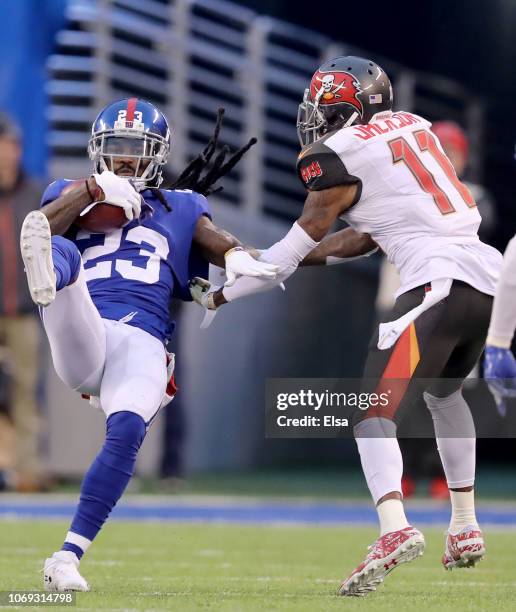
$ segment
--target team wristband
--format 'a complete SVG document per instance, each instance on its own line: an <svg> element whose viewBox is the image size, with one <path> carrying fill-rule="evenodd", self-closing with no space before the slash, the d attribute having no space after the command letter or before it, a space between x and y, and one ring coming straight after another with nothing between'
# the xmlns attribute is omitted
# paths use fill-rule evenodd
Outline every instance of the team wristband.
<svg viewBox="0 0 516 612"><path fill-rule="evenodd" d="M207 308L210 310L215 310L217 309L217 305L215 304L214 297L214 292L211 293L210 292L207 298Z"/></svg>

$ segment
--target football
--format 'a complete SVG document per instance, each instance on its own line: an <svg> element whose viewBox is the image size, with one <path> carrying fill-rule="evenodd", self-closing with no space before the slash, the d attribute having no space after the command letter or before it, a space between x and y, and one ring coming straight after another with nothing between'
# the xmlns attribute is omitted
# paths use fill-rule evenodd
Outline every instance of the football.
<svg viewBox="0 0 516 612"><path fill-rule="evenodd" d="M85 215L77 217L74 223L81 228L94 233L105 233L123 227L128 221L124 211L121 207L106 203L98 203L89 211Z"/></svg>
<svg viewBox="0 0 516 612"><path fill-rule="evenodd" d="M128 220L123 209L121 207L107 203L100 203L96 205L84 215L76 218L74 224L81 228L94 233L106 233L122 227ZM84 184L85 179L79 179L72 182L63 189L62 194L63 195Z"/></svg>

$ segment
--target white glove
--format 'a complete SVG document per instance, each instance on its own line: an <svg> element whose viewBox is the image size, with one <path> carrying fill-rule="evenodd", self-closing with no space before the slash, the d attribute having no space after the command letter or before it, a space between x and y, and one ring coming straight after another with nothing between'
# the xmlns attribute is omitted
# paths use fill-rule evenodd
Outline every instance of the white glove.
<svg viewBox="0 0 516 612"><path fill-rule="evenodd" d="M139 218L141 211L141 197L132 184L130 179L120 177L110 171L105 170L100 174L92 174L96 183L102 190L104 194L104 199L96 203L103 202L123 208L126 216L129 221ZM92 209L89 206L87 210Z"/></svg>
<svg viewBox="0 0 516 612"><path fill-rule="evenodd" d="M245 276L271 279L275 279L280 266L259 261L253 257L241 247L236 247L226 252L225 257L225 264L227 279L225 286L227 287L232 286L238 276Z"/></svg>

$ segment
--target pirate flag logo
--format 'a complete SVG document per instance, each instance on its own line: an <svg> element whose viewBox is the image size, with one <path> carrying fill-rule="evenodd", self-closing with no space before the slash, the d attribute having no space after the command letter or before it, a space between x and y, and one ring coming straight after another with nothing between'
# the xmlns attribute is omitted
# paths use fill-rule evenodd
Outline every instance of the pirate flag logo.
<svg viewBox="0 0 516 612"><path fill-rule="evenodd" d="M361 116L363 112L362 104L358 97L361 92L358 82L352 74L345 72L338 72L326 73L317 71L312 78L310 86L310 93L313 101L318 100L320 105L328 105L344 103L352 105Z"/></svg>

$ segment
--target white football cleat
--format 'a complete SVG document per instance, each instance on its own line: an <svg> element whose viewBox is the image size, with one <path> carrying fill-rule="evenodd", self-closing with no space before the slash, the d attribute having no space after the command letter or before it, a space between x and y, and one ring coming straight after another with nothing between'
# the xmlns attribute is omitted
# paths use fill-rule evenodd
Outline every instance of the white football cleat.
<svg viewBox="0 0 516 612"><path fill-rule="evenodd" d="M26 273L29 290L33 301L40 306L47 306L55 299L56 291L56 280L52 258L51 230L47 218L41 211L32 211L26 217L23 223L20 236L20 247Z"/></svg>
<svg viewBox="0 0 516 612"><path fill-rule="evenodd" d="M456 534L452 534L448 531L446 534L445 552L442 559L442 564L446 570L451 570L455 568L471 568L485 556L485 546L482 533L478 526L467 526Z"/></svg>
<svg viewBox="0 0 516 612"><path fill-rule="evenodd" d="M86 581L80 574L78 570L79 565L79 561L74 553L70 551L57 551L51 557L46 559L44 567L44 587L45 591L54 592L89 591L90 587Z"/></svg>
<svg viewBox="0 0 516 612"><path fill-rule="evenodd" d="M375 591L377 586L382 583L386 575L401 564L411 561L422 555L425 547L425 542L423 534L415 528L409 526L403 529L385 534L376 540L369 548L365 559L341 585L338 594L344 596L363 596L370 592Z"/></svg>

